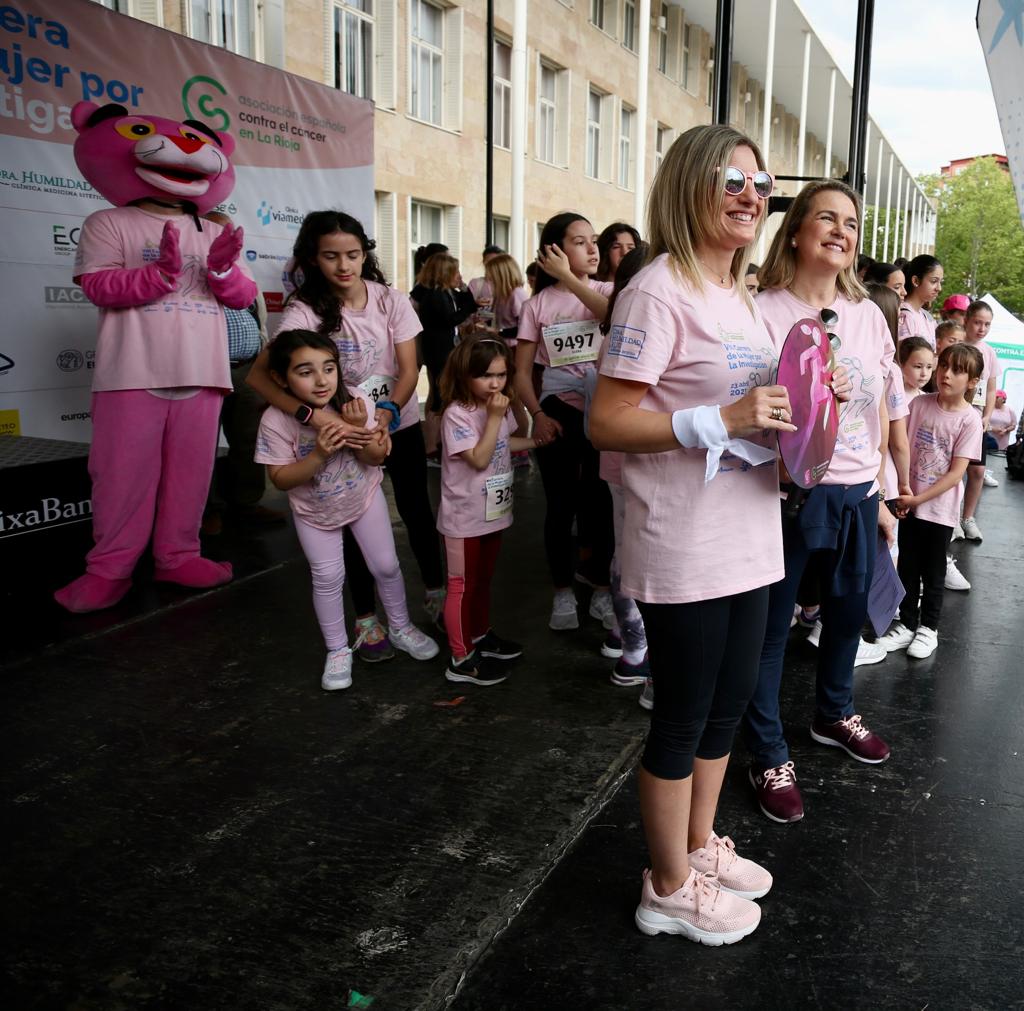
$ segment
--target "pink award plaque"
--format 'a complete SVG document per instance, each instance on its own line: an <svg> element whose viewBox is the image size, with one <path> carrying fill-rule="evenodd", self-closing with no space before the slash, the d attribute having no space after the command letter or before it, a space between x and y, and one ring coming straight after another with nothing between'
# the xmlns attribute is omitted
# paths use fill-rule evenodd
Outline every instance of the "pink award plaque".
<svg viewBox="0 0 1024 1011"><path fill-rule="evenodd" d="M838 428L838 403L829 385L834 365L834 360L828 336L821 322L805 317L794 324L785 340L780 357L777 383L787 388L793 412L792 422L797 428L796 432L778 432L778 442L782 459L794 483L804 489L815 487L827 472L834 451Z"/></svg>

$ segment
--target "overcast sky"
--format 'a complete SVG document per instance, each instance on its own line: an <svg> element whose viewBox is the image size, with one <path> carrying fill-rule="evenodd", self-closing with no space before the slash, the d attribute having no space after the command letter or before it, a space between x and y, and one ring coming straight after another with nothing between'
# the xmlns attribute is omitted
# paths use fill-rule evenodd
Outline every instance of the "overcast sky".
<svg viewBox="0 0 1024 1011"><path fill-rule="evenodd" d="M919 0L913 3L876 3L869 101L870 115L882 128L905 164L915 173L935 173L953 158L1005 152L975 19L977 0ZM838 61L841 70L852 80L857 0L798 0L816 31Z"/></svg>

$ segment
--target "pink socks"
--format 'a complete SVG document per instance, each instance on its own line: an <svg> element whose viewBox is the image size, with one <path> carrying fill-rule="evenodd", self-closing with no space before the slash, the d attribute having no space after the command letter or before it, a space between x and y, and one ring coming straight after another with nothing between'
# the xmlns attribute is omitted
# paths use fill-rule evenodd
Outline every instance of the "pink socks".
<svg viewBox="0 0 1024 1011"><path fill-rule="evenodd" d="M131 587L131 579L111 580L87 573L54 593L54 599L66 609L74 613L87 613L112 607L122 599Z"/></svg>

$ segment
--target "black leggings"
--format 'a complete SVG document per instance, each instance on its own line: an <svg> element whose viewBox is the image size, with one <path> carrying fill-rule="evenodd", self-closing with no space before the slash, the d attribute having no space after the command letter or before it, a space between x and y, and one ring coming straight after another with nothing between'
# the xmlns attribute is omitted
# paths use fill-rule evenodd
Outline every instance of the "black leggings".
<svg viewBox="0 0 1024 1011"><path fill-rule="evenodd" d="M651 604L638 601L647 637L655 700L650 729L641 763L648 772L661 779L678 780L691 776L694 757L712 761L730 754L737 727L757 684L760 654L767 619L769 590L767 586L731 596L680 604Z"/></svg>
<svg viewBox="0 0 1024 1011"><path fill-rule="evenodd" d="M417 423L392 434L392 451L386 462L386 473L390 476L397 510L407 529L410 545L418 564L425 587L430 589L444 586L439 540L434 516L427 491L427 469L425 445L421 425ZM356 615L366 615L375 611L375 592L374 581L350 529L344 529L344 557L346 577Z"/></svg>
<svg viewBox="0 0 1024 1011"><path fill-rule="evenodd" d="M914 631L921 625L936 631L940 620L944 593L947 552L952 534L951 527L920 519L911 514L900 521L898 531L899 552L898 561L898 572L906 594L900 606L900 621ZM921 591L920 607L917 601Z"/></svg>
<svg viewBox="0 0 1024 1011"><path fill-rule="evenodd" d="M599 476L599 455L584 434L582 411L553 396L546 396L541 405L546 415L561 424L563 433L536 453L546 499L544 530L545 551L554 586L560 588L572 586L574 569L572 526L576 517L579 542L592 549L589 570L596 584L609 586L609 569L614 549L614 540L611 497L607 485Z"/></svg>

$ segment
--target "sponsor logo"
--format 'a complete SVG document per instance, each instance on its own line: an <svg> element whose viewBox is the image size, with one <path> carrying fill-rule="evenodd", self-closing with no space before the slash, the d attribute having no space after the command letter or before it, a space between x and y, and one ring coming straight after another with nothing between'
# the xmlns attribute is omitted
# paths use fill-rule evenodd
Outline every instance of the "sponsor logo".
<svg viewBox="0 0 1024 1011"><path fill-rule="evenodd" d="M214 78L203 75L196 75L185 81L182 90L182 106L188 119L206 119L214 129L225 132L229 130L231 122L229 114L222 108L211 104L217 100L217 94L224 96L228 93L223 85Z"/></svg>
<svg viewBox="0 0 1024 1011"><path fill-rule="evenodd" d="M612 327L610 332L607 353L609 355L638 360L640 356L646 337L646 331L618 324Z"/></svg>
<svg viewBox="0 0 1024 1011"><path fill-rule="evenodd" d="M82 412L68 413L60 415L60 420L64 422L81 421L89 421L91 418L91 413L87 411Z"/></svg>
<svg viewBox="0 0 1024 1011"><path fill-rule="evenodd" d="M0 436L15 436L21 434L20 423L20 415L18 409L8 409L4 410L0 410Z"/></svg>
<svg viewBox="0 0 1024 1011"><path fill-rule="evenodd" d="M283 224L294 230L298 228L302 223L304 216L298 209L290 206L285 206L283 210L275 209L268 201L264 200L258 206L256 212L257 219L265 228L272 223Z"/></svg>
<svg viewBox="0 0 1024 1011"><path fill-rule="evenodd" d="M91 305L81 288L74 286L46 286L44 290L45 294L44 301L46 305L61 306Z"/></svg>
<svg viewBox="0 0 1024 1011"><path fill-rule="evenodd" d="M0 351L0 376L5 375L14 368L15 364L14 360L4 353Z"/></svg>
<svg viewBox="0 0 1024 1011"><path fill-rule="evenodd" d="M266 308L269 313L279 313L283 311L284 305L284 292L263 292Z"/></svg>
<svg viewBox="0 0 1024 1011"><path fill-rule="evenodd" d="M67 224L52 224L51 229L52 252L59 256L73 256L76 250L80 235L80 226Z"/></svg>
<svg viewBox="0 0 1024 1011"><path fill-rule="evenodd" d="M39 500L38 507L20 511L0 511L0 537L8 537L33 531L34 529L64 525L89 520L92 514L91 499L86 499L76 502L64 502L58 497L46 497Z"/></svg>
<svg viewBox="0 0 1024 1011"><path fill-rule="evenodd" d="M0 183L14 189L28 190L63 196L75 196L100 201L105 199L94 190L90 184L83 179L50 174L46 172L31 170L14 171L0 168Z"/></svg>
<svg viewBox="0 0 1024 1011"><path fill-rule="evenodd" d="M95 351L89 350L83 353L77 349L71 348L59 352L55 359L57 367L62 371L68 373L77 372L84 366L90 369L94 368Z"/></svg>
<svg viewBox="0 0 1024 1011"><path fill-rule="evenodd" d="M257 251L250 249L245 251L246 259L250 262L254 262L257 258Z"/></svg>

